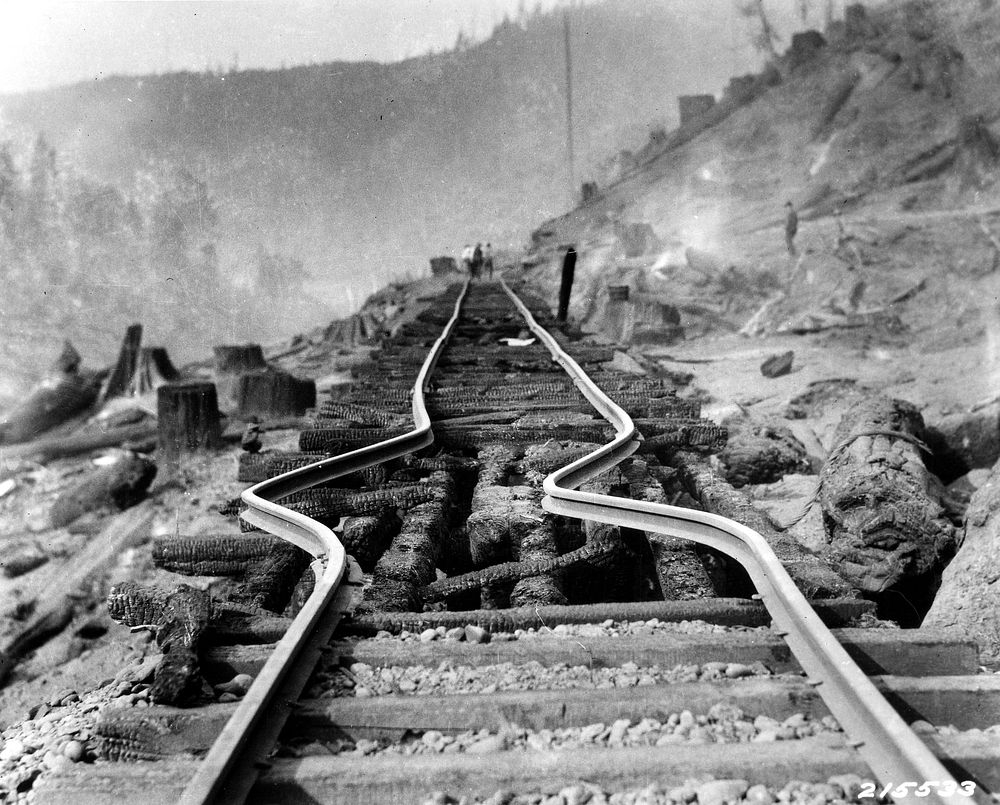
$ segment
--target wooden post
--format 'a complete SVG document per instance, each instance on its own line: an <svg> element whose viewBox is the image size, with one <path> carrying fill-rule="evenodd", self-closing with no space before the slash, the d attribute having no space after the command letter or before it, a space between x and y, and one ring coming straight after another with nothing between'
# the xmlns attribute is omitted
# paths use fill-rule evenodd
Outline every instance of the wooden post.
<svg viewBox="0 0 1000 805"><path fill-rule="evenodd" d="M215 346L213 350L215 358L215 369L217 373L236 373L252 371L266 368L267 366L262 349L259 344L246 344L244 345L229 345Z"/></svg>
<svg viewBox="0 0 1000 805"><path fill-rule="evenodd" d="M171 468L175 468L181 453L204 449L214 449L221 445L221 432L215 385L209 381L189 381L163 384L157 391L158 433L159 446Z"/></svg>

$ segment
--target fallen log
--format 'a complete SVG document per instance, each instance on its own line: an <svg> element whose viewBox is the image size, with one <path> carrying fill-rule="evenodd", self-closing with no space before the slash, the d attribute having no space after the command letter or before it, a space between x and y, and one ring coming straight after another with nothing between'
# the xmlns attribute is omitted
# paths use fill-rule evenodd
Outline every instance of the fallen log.
<svg viewBox="0 0 1000 805"><path fill-rule="evenodd" d="M706 510L728 517L760 533L771 547L803 594L810 598L854 597L857 593L824 559L811 553L786 533L780 531L770 516L753 506L748 497L723 480L697 455L679 451L674 454L672 462L679 472L680 479L687 490Z"/></svg>
<svg viewBox="0 0 1000 805"><path fill-rule="evenodd" d="M157 471L155 463L147 457L133 453L125 453L110 465L100 467L74 486L60 494L50 510L50 522L53 527L58 528L68 525L80 517L90 512L127 509L142 500Z"/></svg>
<svg viewBox="0 0 1000 805"><path fill-rule="evenodd" d="M821 472L816 499L822 510L828 546L823 555L856 587L866 593L880 593L903 579L921 577L935 570L954 543L953 527L946 521L940 501L939 482L927 471L921 456L925 423L913 404L876 395L859 401L846 411L834 434L834 446Z"/></svg>
<svg viewBox="0 0 1000 805"><path fill-rule="evenodd" d="M146 422L126 426L103 432L75 434L66 437L41 439L23 445L5 446L0 449L0 457L5 461L23 461L43 464L53 460L72 456L102 448L143 442L157 435L157 427L155 423Z"/></svg>
<svg viewBox="0 0 1000 805"><path fill-rule="evenodd" d="M63 352L52 371L44 377L35 389L0 422L0 444L11 444L29 441L46 431L59 425L91 406L97 398L100 388L100 379L98 375L78 372L79 356L67 341Z"/></svg>

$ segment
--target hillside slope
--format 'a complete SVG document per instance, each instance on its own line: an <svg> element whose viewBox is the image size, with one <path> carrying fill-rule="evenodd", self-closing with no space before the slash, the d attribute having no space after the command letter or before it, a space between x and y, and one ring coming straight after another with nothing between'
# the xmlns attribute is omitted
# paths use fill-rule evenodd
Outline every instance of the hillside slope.
<svg viewBox="0 0 1000 805"><path fill-rule="evenodd" d="M853 304L855 310L890 307L901 323L943 343L991 327L979 284L991 281L997 255L998 171L998 120L995 86L1000 75L996 46L1000 33L998 10L971 2L891 4L887 11L856 16L849 25L839 23L819 50L789 51L779 64L780 82L676 147L665 150L625 180L607 187L590 203L537 228L529 274L555 295L562 245L574 242L581 255L572 308L577 318L620 338L621 321L607 314L607 285L629 285L638 302L631 331L655 325L660 303L678 305L688 335L735 333L768 298L774 302L754 324L755 333L794 329L802 316ZM794 202L800 218L796 257L786 253L783 230L785 200ZM622 234L636 224L649 226L657 239L636 249ZM923 279L925 291L895 306L888 304Z"/></svg>

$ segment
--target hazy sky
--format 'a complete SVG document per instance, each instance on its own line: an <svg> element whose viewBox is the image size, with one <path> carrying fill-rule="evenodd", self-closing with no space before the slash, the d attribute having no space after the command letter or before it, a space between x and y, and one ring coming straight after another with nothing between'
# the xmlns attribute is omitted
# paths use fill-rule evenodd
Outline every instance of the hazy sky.
<svg viewBox="0 0 1000 805"><path fill-rule="evenodd" d="M229 69L237 60L240 68L271 67L337 60L364 60L391 61L453 46L460 30L482 39L505 14L516 15L520 0L338 0L287 2L248 2L244 0L187 1L147 0L48 2L41 0L0 0L0 92L20 91L121 74L139 74L223 67ZM526 8L557 6L563 0L524 0Z"/></svg>

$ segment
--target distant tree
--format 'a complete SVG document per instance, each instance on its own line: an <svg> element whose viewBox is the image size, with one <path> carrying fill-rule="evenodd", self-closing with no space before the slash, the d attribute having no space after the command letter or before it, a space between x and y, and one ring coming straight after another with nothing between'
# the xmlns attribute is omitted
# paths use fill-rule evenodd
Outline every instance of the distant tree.
<svg viewBox="0 0 1000 805"><path fill-rule="evenodd" d="M0 228L7 243L13 247L16 235L16 217L21 211L21 179L11 152L9 143L4 143L0 148Z"/></svg>
<svg viewBox="0 0 1000 805"><path fill-rule="evenodd" d="M742 0L736 4L739 11L745 18L756 18L760 26L760 31L752 40L754 45L757 49L767 53L775 61L778 57L776 46L780 39L768 17L762 0Z"/></svg>
<svg viewBox="0 0 1000 805"><path fill-rule="evenodd" d="M56 151L49 144L43 134L39 134L33 147L28 170L28 181L25 194L25 208L23 238L28 250L26 265L31 275L38 281L58 284L65 281L67 270L67 242L62 228Z"/></svg>

